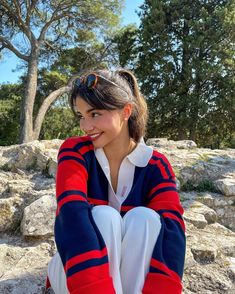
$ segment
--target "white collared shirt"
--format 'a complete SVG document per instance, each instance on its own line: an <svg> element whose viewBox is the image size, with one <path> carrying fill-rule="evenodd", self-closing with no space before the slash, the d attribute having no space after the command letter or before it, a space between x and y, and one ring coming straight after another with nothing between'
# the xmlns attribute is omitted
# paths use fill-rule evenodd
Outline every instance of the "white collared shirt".
<svg viewBox="0 0 235 294"><path fill-rule="evenodd" d="M95 151L95 155L109 183L108 193L109 205L116 209L116 210L120 211L121 206L124 201L127 197L132 187L133 183L135 170L135 166L140 167L146 167L151 157L153 152L152 148L146 145L142 138L134 150L124 158L120 166L118 176L117 190L115 194L111 182L110 169L108 160L104 152L103 148L97 148Z"/></svg>

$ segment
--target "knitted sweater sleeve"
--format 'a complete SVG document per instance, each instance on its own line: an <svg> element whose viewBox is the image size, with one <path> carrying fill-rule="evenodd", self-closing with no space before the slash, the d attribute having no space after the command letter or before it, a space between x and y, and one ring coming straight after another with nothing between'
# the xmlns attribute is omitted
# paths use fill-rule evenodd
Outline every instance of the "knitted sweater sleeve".
<svg viewBox="0 0 235 294"><path fill-rule="evenodd" d="M160 215L161 221L161 230L153 251L149 272L146 278L143 290L143 294L178 294L182 293L182 286L181 281L183 273L185 254L185 246L186 242L185 237L185 225L182 217L183 211L176 188L175 177L174 173L170 164L166 157L162 154L155 151L149 163L151 167L151 186L147 198L147 207L155 210Z"/></svg>
<svg viewBox="0 0 235 294"><path fill-rule="evenodd" d="M69 292L73 294L102 293L115 293L112 280L109 273L107 249L100 233L91 215L91 207L87 200L88 163L85 157L93 149L93 145L88 142L82 137L68 139L63 143L59 151L58 158L58 164L56 180L56 189L57 207L55 225L55 241L63 264L67 279L67 285Z"/></svg>

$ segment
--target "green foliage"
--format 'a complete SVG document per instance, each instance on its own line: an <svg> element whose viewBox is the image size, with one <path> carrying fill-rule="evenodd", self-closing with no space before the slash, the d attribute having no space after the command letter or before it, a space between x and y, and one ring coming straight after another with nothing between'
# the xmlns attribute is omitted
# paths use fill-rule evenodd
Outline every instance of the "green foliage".
<svg viewBox="0 0 235 294"><path fill-rule="evenodd" d="M206 179L196 184L194 183L196 182L190 181L190 180L185 183L181 188L182 191L190 191L207 192L211 192L215 193L219 192L214 183L211 181L207 179Z"/></svg>
<svg viewBox="0 0 235 294"><path fill-rule="evenodd" d="M14 84L12 85L10 84L0 85L0 144L1 146L16 144L18 140L19 134L19 127L20 107L20 103L22 95L22 86Z"/></svg>
<svg viewBox="0 0 235 294"><path fill-rule="evenodd" d="M77 136L82 135L82 133L79 127L79 122L74 116L65 101L60 101L60 105L54 106L53 104L52 106L48 112L44 120L40 136L40 139L46 139L48 140L57 138L58 139L65 139L71 136Z"/></svg>
<svg viewBox="0 0 235 294"><path fill-rule="evenodd" d="M112 40L112 41L115 45L115 50L117 53L119 61L121 67L125 67L134 68L134 64L135 64L138 47L137 46L137 34L138 30L136 26L132 24L126 26L122 28L118 31L116 33Z"/></svg>
<svg viewBox="0 0 235 294"><path fill-rule="evenodd" d="M148 137L167 137L171 139L192 139L200 146L209 146L213 148L221 147L225 141L229 140L230 134L235 132L235 122L234 71L235 67L234 56L234 24L235 4L233 0L222 1L218 0L212 1L199 1L174 0L170 1L158 0L154 1L146 0L142 6L139 14L141 22L138 30L126 29L122 35L116 38L121 63L130 67L136 74L141 85L142 91L147 98L150 114Z"/></svg>
<svg viewBox="0 0 235 294"><path fill-rule="evenodd" d="M43 102L52 91L67 84L70 75L80 72L86 67L93 68L96 66L106 66L105 54L107 50L105 41L119 25L121 12L123 5L123 0L98 0L94 1L90 0L85 1L79 0L63 1L33 1L31 4L27 1L13 1L7 0L1 2L0 9L0 15L2 19L0 27L0 53L4 54L6 50L12 51L17 57L23 61L26 71L23 84L25 88L24 95L21 96L21 119L20 138L21 142L27 142L34 139L37 139L41 128L41 123L48 108L54 99L58 99L56 95L47 99L42 108L40 108ZM64 87L59 93L64 93L68 91L68 87ZM68 62L69 59L73 61L76 60L75 64Z"/></svg>

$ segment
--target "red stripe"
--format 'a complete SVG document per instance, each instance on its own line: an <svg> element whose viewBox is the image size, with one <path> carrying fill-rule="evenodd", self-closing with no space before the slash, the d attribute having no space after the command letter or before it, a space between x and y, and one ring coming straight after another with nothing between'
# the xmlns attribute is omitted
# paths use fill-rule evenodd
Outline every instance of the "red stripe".
<svg viewBox="0 0 235 294"><path fill-rule="evenodd" d="M68 164L68 161L63 161L58 167L56 179L56 193L57 197L67 190L80 190L86 194L87 194L87 181L88 175L86 170L81 164L72 162L70 160L70 164Z"/></svg>
<svg viewBox="0 0 235 294"><path fill-rule="evenodd" d="M173 210L178 212L182 215L184 212L184 211L181 205L177 203L166 201L156 201L155 203L149 202L151 203L146 206L152 209L157 211L158 210L163 210L161 209L168 210Z"/></svg>
<svg viewBox="0 0 235 294"><path fill-rule="evenodd" d="M176 184L174 183L161 183L157 185L149 192L148 197L150 197L153 193L162 188L168 187L172 187L176 188Z"/></svg>
<svg viewBox="0 0 235 294"><path fill-rule="evenodd" d="M150 265L155 268L160 270L164 272L170 276L174 279L179 282L181 281L180 276L175 272L168 268L167 265L153 258L152 257Z"/></svg>
<svg viewBox="0 0 235 294"><path fill-rule="evenodd" d="M130 210L134 208L136 206L121 206L121 211L125 212Z"/></svg>
<svg viewBox="0 0 235 294"><path fill-rule="evenodd" d="M63 173L66 172L71 174L72 169L74 168L73 172L79 171L84 173L86 177L88 177L86 167L81 163L77 161L75 161L71 159L67 159L63 161L60 161L62 162L58 165L58 169L63 168Z"/></svg>
<svg viewBox="0 0 235 294"><path fill-rule="evenodd" d="M79 263L86 261L90 259L99 258L101 258L107 255L107 249L106 247L101 250L93 250L76 256L72 258L67 261L64 267L65 271L69 270L70 268Z"/></svg>
<svg viewBox="0 0 235 294"><path fill-rule="evenodd" d="M58 157L58 160L62 159L64 156L71 156L81 159L85 162L83 157L82 156L82 155L75 151L63 151L65 152L60 153Z"/></svg>
<svg viewBox="0 0 235 294"><path fill-rule="evenodd" d="M179 222L184 232L185 232L186 228L185 229L185 225L182 219L179 218L175 215L169 212L165 212L161 214L163 215L162 216L165 218L168 218L173 219Z"/></svg>
<svg viewBox="0 0 235 294"><path fill-rule="evenodd" d="M66 203L73 201L80 201L84 202L88 201L82 196L78 195L71 195L67 196L59 201L57 207L56 215L58 215L62 206Z"/></svg>
<svg viewBox="0 0 235 294"><path fill-rule="evenodd" d="M84 287L80 287L72 291L72 293L70 290L70 294L94 294L92 293L99 294L114 294L116 293L114 288L112 278L110 277L108 277L104 279L99 279L96 283L85 285Z"/></svg>
<svg viewBox="0 0 235 294"><path fill-rule="evenodd" d="M142 292L144 294L181 294L182 292L182 288L183 288L181 283L170 277L163 274L155 273L148 273L145 282Z"/></svg>
<svg viewBox="0 0 235 294"><path fill-rule="evenodd" d="M87 292L84 292L87 293L97 293L95 285L101 280L105 279L109 279L109 265L110 264L106 263L101 265L88 268L80 271L67 278L67 283L69 291L69 293L84 293L80 290L84 287L87 287ZM113 293L113 294L116 292L109 292L106 294Z"/></svg>
<svg viewBox="0 0 235 294"><path fill-rule="evenodd" d="M49 289L51 286L50 281L48 275L46 278L46 289Z"/></svg>
<svg viewBox="0 0 235 294"><path fill-rule="evenodd" d="M162 192L154 196L155 197L151 199L150 203L154 202L163 201L167 201L174 202L178 204L180 203L179 196L177 191L164 191L166 192Z"/></svg>
<svg viewBox="0 0 235 294"><path fill-rule="evenodd" d="M74 148L77 144L81 143L85 143L89 141L91 142L91 144L90 145L92 149L93 145L92 143L88 136L75 136L73 137L67 138L63 143L60 148L60 150L64 149L65 148Z"/></svg>
<svg viewBox="0 0 235 294"><path fill-rule="evenodd" d="M107 205L108 203L108 201L104 200L97 199L91 198L88 197L88 201L92 204L99 205Z"/></svg>
<svg viewBox="0 0 235 294"><path fill-rule="evenodd" d="M91 150L92 150L94 149L90 147L92 146L86 146L86 145L82 147L79 149L79 152L83 155Z"/></svg>
<svg viewBox="0 0 235 294"><path fill-rule="evenodd" d="M148 162L153 165L157 165L161 172L163 178L165 179L169 179L169 176L166 171L165 168L159 159L158 160L152 159Z"/></svg>

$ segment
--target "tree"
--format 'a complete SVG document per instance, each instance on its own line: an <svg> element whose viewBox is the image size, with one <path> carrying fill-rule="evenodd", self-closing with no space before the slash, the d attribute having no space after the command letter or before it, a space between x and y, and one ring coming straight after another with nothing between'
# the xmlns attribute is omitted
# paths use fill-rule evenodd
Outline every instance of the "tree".
<svg viewBox="0 0 235 294"><path fill-rule="evenodd" d="M34 117L34 109L35 101L38 85L38 69L41 64L45 65L45 61L53 62L62 49L83 45L79 42L79 34L91 32L100 36L108 32L118 24L120 11L122 5L122 1L114 0L99 0L95 1L89 0L62 0L58 1L26 0L2 0L0 4L0 13L1 17L0 28L0 40L1 50L6 49L12 51L19 59L23 61L27 69L24 95L22 100L21 113L21 119L20 142L27 142L38 138L39 136L44 116L51 104L58 97L71 90L72 80L71 78L67 84L55 90L44 99L37 112Z"/></svg>
<svg viewBox="0 0 235 294"><path fill-rule="evenodd" d="M224 129L227 128L226 134L235 131L234 114L235 109L234 92L234 42L235 38L234 31L234 22L235 4L234 0L192 0L188 1L184 0L146 0L140 8L140 27L133 36L129 30L129 41L125 40L128 35L127 31L118 40L119 44L131 42L130 50L128 51L119 46L120 60L124 61L124 66L130 65L138 77L143 92L147 98L150 112L150 119L148 136L167 136L174 139L191 139L205 144L206 136L213 137L215 129L212 124L217 123L216 131L221 140L223 139Z"/></svg>

